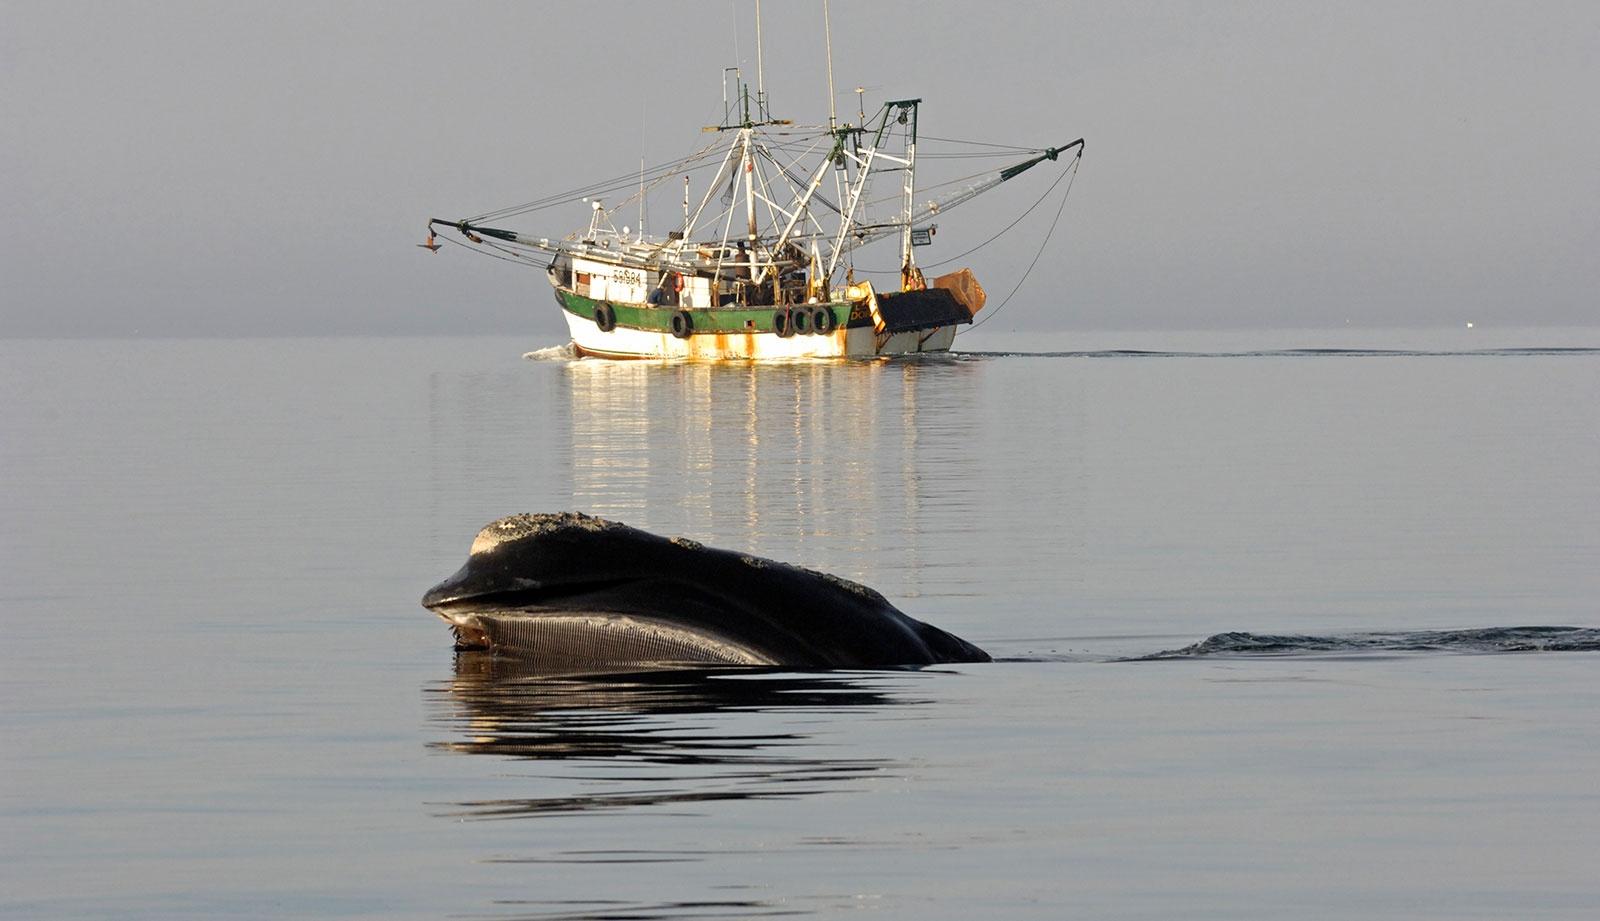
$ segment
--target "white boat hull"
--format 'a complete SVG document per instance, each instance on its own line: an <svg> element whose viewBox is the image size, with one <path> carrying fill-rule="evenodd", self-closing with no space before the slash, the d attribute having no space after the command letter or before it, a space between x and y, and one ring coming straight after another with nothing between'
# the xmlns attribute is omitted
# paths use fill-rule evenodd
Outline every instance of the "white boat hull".
<svg viewBox="0 0 1600 921"><path fill-rule="evenodd" d="M609 331L601 331L593 320L562 310L578 353L598 357L626 359L754 360L822 358L860 358L949 351L953 343L958 327L951 325L879 335L869 326L841 328L826 334L798 334L782 337L772 332L697 332L681 339L669 333L618 326Z"/></svg>

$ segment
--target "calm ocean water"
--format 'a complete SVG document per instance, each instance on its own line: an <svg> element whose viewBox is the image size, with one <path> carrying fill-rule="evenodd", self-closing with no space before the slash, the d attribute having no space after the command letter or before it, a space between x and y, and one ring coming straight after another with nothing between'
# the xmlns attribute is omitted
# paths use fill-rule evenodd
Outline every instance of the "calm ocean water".
<svg viewBox="0 0 1600 921"><path fill-rule="evenodd" d="M917 361L741 366L619 364L521 356L540 343L509 339L0 342L0 613L0 915L34 918L729 918L860 914L887 918L1594 918L1600 897L1600 330L1142 334L983 339L983 351ZM480 656L454 656L446 626L417 605L421 591L460 565L477 527L506 513L570 509L832 571L876 587L907 612L977 642L1003 661L914 672L686 674L548 681Z"/></svg>

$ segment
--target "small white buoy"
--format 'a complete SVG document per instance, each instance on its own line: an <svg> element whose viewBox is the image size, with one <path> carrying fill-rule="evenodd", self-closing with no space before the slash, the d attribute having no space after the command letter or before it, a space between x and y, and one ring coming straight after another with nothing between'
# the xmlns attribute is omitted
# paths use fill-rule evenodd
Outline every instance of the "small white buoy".
<svg viewBox="0 0 1600 921"><path fill-rule="evenodd" d="M1469 321L1465 323L1466 328L1470 329L1474 328L1474 322Z"/></svg>

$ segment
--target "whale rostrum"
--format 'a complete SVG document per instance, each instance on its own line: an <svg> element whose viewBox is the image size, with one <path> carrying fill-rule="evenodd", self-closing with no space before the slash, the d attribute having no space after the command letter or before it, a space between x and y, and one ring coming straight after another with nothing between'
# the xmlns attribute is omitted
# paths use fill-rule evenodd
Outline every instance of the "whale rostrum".
<svg viewBox="0 0 1600 921"><path fill-rule="evenodd" d="M705 546L684 538L667 538L582 513L516 514L488 524L475 536L466 565L425 594L421 603L451 624L459 647L487 649L529 660L540 671L568 673L673 667L774 666L805 668L879 668L990 660L983 650L949 633L905 615L874 590L837 576L759 557Z"/></svg>

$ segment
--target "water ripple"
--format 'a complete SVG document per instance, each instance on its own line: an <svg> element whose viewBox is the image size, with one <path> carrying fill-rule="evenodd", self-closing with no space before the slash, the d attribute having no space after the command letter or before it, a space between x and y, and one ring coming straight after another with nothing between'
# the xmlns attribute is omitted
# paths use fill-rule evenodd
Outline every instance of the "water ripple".
<svg viewBox="0 0 1600 921"><path fill-rule="evenodd" d="M1466 350L1438 350L1359 348L1302 348L1210 351L1186 351L1119 349L1092 350L1036 351L1009 350L952 352L954 357L965 359L1014 358L1269 358L1332 357L1355 358L1386 357L1510 357L1600 355L1600 347L1514 347Z"/></svg>
<svg viewBox="0 0 1600 921"><path fill-rule="evenodd" d="M1461 653L1500 653L1600 651L1600 628L1560 626L1522 626L1456 630L1368 632L1320 636L1264 634L1241 632L1220 633L1188 646L1124 660L1141 661L1202 657L1287 656L1313 654L1421 653L1426 652Z"/></svg>

